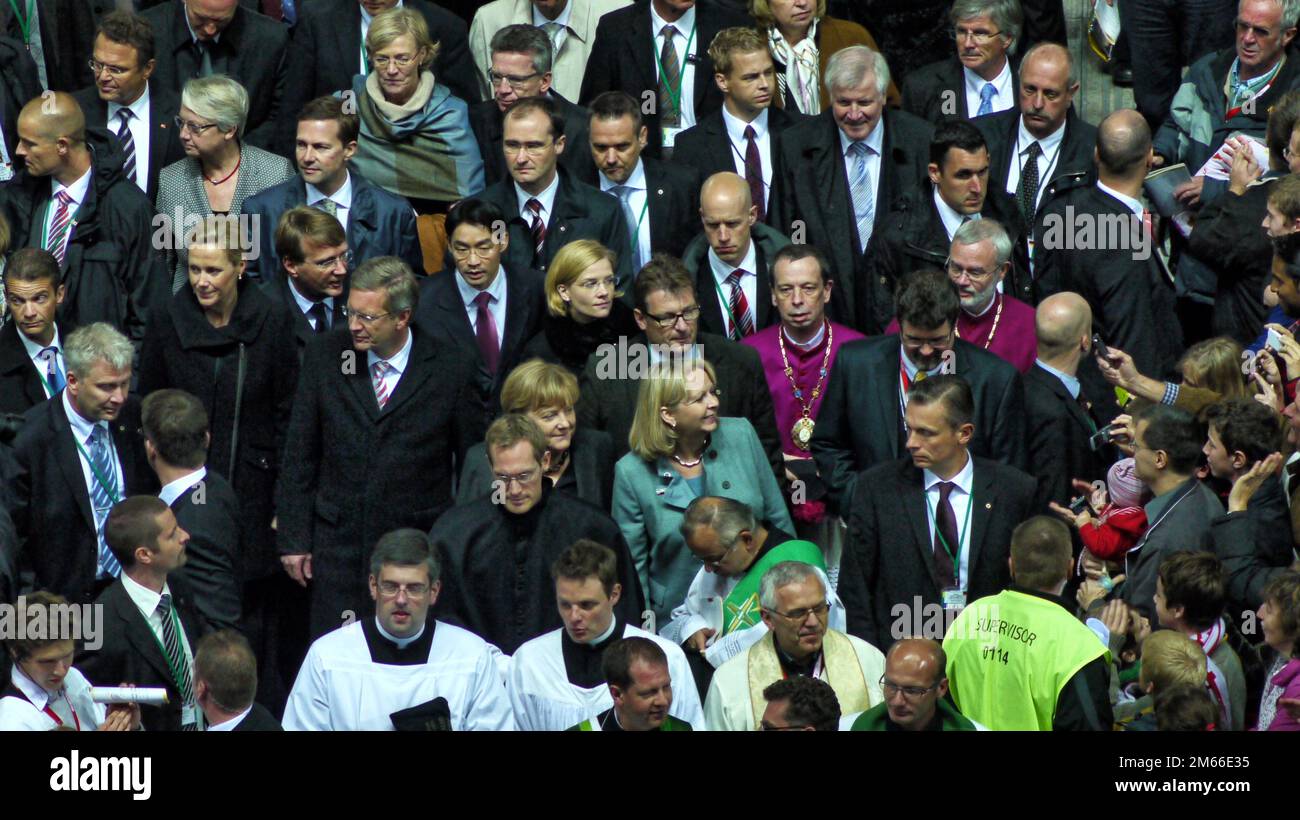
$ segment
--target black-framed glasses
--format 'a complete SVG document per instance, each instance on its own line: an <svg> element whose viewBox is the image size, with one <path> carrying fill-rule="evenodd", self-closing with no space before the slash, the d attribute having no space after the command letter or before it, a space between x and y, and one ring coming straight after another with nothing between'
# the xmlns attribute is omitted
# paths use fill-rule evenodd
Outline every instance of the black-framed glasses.
<svg viewBox="0 0 1300 820"><path fill-rule="evenodd" d="M882 675L879 682L883 693L886 697L890 697L901 692L907 699L918 699L939 686L940 680L928 687L906 686L901 686L894 683Z"/></svg>
<svg viewBox="0 0 1300 820"><path fill-rule="evenodd" d="M652 314L646 314L648 318L656 322L661 329L670 329L676 325L679 320L683 320L688 324L692 324L698 320L701 314L701 308L698 306L694 306L678 313L666 316L656 316Z"/></svg>
<svg viewBox="0 0 1300 820"><path fill-rule="evenodd" d="M527 75L504 75L489 69L488 77L493 88L497 87L502 81L506 82L512 89L519 91L523 89L526 83L539 76L539 72L535 71Z"/></svg>
<svg viewBox="0 0 1300 820"><path fill-rule="evenodd" d="M385 597L391 598L396 596L404 590L409 598L418 599L427 596L430 591L430 585L426 583L400 584L389 581L382 581L377 584L380 593Z"/></svg>

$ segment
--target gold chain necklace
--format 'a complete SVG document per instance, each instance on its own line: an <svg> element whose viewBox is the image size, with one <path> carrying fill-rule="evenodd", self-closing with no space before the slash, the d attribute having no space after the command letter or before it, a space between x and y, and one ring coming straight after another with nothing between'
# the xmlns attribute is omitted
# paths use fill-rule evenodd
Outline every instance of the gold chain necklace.
<svg viewBox="0 0 1300 820"><path fill-rule="evenodd" d="M983 349L988 350L992 342L997 331L1005 299L1004 297L999 296L995 315L989 336L983 346ZM954 326L956 338L960 338L960 330Z"/></svg>
<svg viewBox="0 0 1300 820"><path fill-rule="evenodd" d="M822 386L828 374L828 365L833 343L833 330L830 321L825 321L826 345L817 383L811 392L811 400L805 404L803 400L803 392L793 377L793 369L789 364L784 340L785 336L785 327L780 328L778 335L779 347L784 371L793 389L794 398L798 401L802 409L802 417L796 421L792 428L791 435L794 444L803 451L808 451L815 427L815 423L810 417L812 404L816 402L820 395Z"/></svg>

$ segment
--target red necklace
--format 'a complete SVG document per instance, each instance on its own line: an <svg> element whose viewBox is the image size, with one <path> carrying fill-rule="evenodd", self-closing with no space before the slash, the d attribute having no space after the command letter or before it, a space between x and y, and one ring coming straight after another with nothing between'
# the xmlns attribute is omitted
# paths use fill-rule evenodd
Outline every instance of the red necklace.
<svg viewBox="0 0 1300 820"><path fill-rule="evenodd" d="M237 159L236 165L232 171L220 180L214 180L210 179L204 174L203 174L205 181L214 186L218 186L229 180L239 169L240 165L242 162L242 151L241 154Z"/></svg>

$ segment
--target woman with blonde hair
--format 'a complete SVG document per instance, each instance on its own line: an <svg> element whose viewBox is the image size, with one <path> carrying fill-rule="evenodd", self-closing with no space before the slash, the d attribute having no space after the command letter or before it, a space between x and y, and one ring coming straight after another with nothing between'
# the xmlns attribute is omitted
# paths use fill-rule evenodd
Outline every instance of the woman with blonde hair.
<svg viewBox="0 0 1300 820"><path fill-rule="evenodd" d="M1251 396L1246 380L1247 360L1239 343L1227 337L1216 337L1199 342L1189 348L1178 362L1177 368L1183 378L1177 385L1152 378L1139 372L1128 353L1116 348L1108 348L1109 358L1098 357L1098 363L1103 374L1110 383L1125 390L1134 397L1154 403L1171 404L1196 415L1210 405L1229 398L1247 398Z"/></svg>
<svg viewBox="0 0 1300 820"><path fill-rule="evenodd" d="M613 480L613 447L609 435L602 431L577 427L575 409L579 395L578 379L561 365L534 358L515 367L504 381L501 394L502 412L522 414L536 423L546 439L550 460L546 474L555 489L585 500L603 510L609 510ZM495 476L489 463L485 443L477 443L468 450L458 489L457 503L464 503L493 493Z"/></svg>
<svg viewBox="0 0 1300 820"><path fill-rule="evenodd" d="M700 564L687 547L680 529L687 506L699 496L724 496L747 504L768 529L793 534L793 523L757 435L747 418L719 418L715 369L705 360L672 357L661 362L640 385L634 421L629 436L630 451L615 464L613 512L634 559L643 589L659 623L668 623L673 608L682 603Z"/></svg>
<svg viewBox="0 0 1300 820"><path fill-rule="evenodd" d="M584 239L567 243L556 255L547 271L544 286L547 312L543 319L542 329L525 347L525 355L562 365L576 375L580 375L590 355L604 344L616 344L620 336L634 336L638 331L632 311L621 299L622 294L615 289L617 255L597 241Z"/></svg>

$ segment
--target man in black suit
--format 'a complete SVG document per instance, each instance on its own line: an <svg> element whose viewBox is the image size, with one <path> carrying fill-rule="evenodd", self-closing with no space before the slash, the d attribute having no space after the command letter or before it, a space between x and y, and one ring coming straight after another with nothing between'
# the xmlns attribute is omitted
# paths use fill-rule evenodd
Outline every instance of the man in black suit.
<svg viewBox="0 0 1300 820"><path fill-rule="evenodd" d="M17 146L17 118L20 111L27 102L41 93L41 87L35 65L21 41L0 35L0 186L14 179L20 169L15 167L15 153Z"/></svg>
<svg viewBox="0 0 1300 820"><path fill-rule="evenodd" d="M288 28L282 24L242 6L237 0L185 0L163 4L147 10L141 14L153 26L157 64L154 87L179 98L186 81L196 77L223 74L240 83L248 93L250 103L244 133L249 144L269 150L276 150L287 77Z"/></svg>
<svg viewBox="0 0 1300 820"><path fill-rule="evenodd" d="M580 428L604 430L612 436L615 460L629 451L628 436L634 419L639 388L657 346L682 354L694 348L715 367L720 395L719 415L748 418L756 431L778 481L784 478L784 461L775 426L773 404L757 351L715 335L698 332L701 313L691 278L679 260L665 255L657 255L642 269L636 281L634 318L643 333L592 354L581 376L577 415Z"/></svg>
<svg viewBox="0 0 1300 820"><path fill-rule="evenodd" d="M415 318L417 327L428 330L437 342L473 366L478 401L475 406L481 413L484 427L500 411L500 390L508 374L521 360L524 346L539 330L544 309L541 273L528 269L509 269L501 264L509 245L509 236L495 233L494 227L505 220L499 208L485 201L472 198L458 202L447 215L446 226L450 250L455 263L455 274L431 276L422 280L420 302Z"/></svg>
<svg viewBox="0 0 1300 820"><path fill-rule="evenodd" d="M491 65L489 76L493 91L492 99L470 104L469 117L483 160L485 185L493 185L508 178L508 160L502 147L504 112L519 99L544 96L553 102L564 121L564 133L570 149L561 155L560 164L577 178L590 184L594 182L595 172L590 154L586 151L588 120L587 110L563 98L552 87L552 46L550 38L540 29L531 25L519 24L505 27L497 32L491 40Z"/></svg>
<svg viewBox="0 0 1300 820"><path fill-rule="evenodd" d="M778 252L791 243L784 234L758 221L757 207L750 198L751 188L743 177L725 170L710 177L701 188L699 212L703 230L687 248L682 260L694 280L698 302L701 308L700 330L738 341L779 321L779 314L774 307L771 270Z"/></svg>
<svg viewBox="0 0 1300 820"><path fill-rule="evenodd" d="M1176 316L1174 291L1150 231L1141 199L1144 179L1152 163L1151 133L1141 115L1131 109L1121 109L1106 117L1099 130L1095 147L1099 178L1095 184L1079 183L1064 191L1043 208L1035 228L1034 261L1035 290L1040 297L1063 291L1079 292L1090 304L1094 328L1107 343L1131 354L1140 372L1162 378L1182 352L1182 332Z"/></svg>
<svg viewBox="0 0 1300 820"><path fill-rule="evenodd" d="M971 219L979 219L986 202L990 166L988 149L979 130L965 120L951 120L939 124L929 145L928 184L901 194L892 202L881 233L872 247L865 281L873 291L871 302L875 307L874 323L882 328L888 325L893 313L893 298L901 278L907 272L923 267L944 267L949 257L953 237L960 226Z"/></svg>
<svg viewBox="0 0 1300 820"><path fill-rule="evenodd" d="M57 261L48 251L24 247L13 254L4 271L4 294L10 318L0 330L0 412L21 414L61 391L65 382L66 366L62 357L60 329L55 316L65 294Z"/></svg>
<svg viewBox="0 0 1300 820"><path fill-rule="evenodd" d="M569 147L564 132L564 120L554 102L544 97L531 97L516 101L504 116L503 143L511 177L486 188L479 197L497 206L505 216L510 238L506 265L512 270L536 269L544 272L561 247L577 239L595 239L618 256L616 275L620 289L631 283L633 276L629 246L629 232L615 196L604 194L557 168L558 159ZM584 145L575 145L574 150L586 150Z"/></svg>
<svg viewBox="0 0 1300 820"><path fill-rule="evenodd" d="M288 53L283 126L287 144L292 145L293 123L291 119L309 99L352 89L353 76L371 71L364 50L364 36L374 16L397 6L396 0L299 0L299 14ZM454 95L471 105L480 100L476 70L469 51L467 24L441 6L428 0L403 0L403 7L419 12L426 22L431 40L440 46L431 70L437 82L448 87Z"/></svg>
<svg viewBox="0 0 1300 820"><path fill-rule="evenodd" d="M146 731L202 730L203 715L194 697L192 644L203 632L186 594L169 586L168 576L185 565L188 536L166 504L152 495L123 499L114 506L105 525L109 545L122 568L121 575L94 602L103 607L103 645L97 650L81 650L75 665L94 686L116 686L123 682L142 687L166 688L169 702L161 706L141 706L141 721Z"/></svg>
<svg viewBox="0 0 1300 820"><path fill-rule="evenodd" d="M295 334L300 361L311 340L347 323L344 314L352 259L346 234L338 220L321 209L300 205L283 212L275 229L275 244L282 275L264 278L263 287L266 293L286 305L294 318Z"/></svg>
<svg viewBox="0 0 1300 820"><path fill-rule="evenodd" d="M354 272L347 305L348 331L339 328L313 343L306 351L287 438L290 443L277 497L279 547L286 572L311 593L311 634L316 637L338 626L343 619L368 611L366 553L384 532L410 526L426 531L452 501L452 480L469 446L481 439L481 415L473 410L478 401L471 370L456 354L442 351L431 333L410 327L420 294L414 276L406 264L391 256L367 261Z"/></svg>
<svg viewBox="0 0 1300 820"><path fill-rule="evenodd" d="M140 402L129 395L134 351L128 339L106 324L98 323L74 331L63 342L67 382L64 392L26 412L26 424L13 443L18 473L13 483L14 515L22 546L22 559L34 573L35 586L63 595L74 603L88 603L116 577L120 568L104 537L104 522L112 505L130 493L155 492L158 486L147 465L143 443L136 433L140 420Z"/></svg>
<svg viewBox="0 0 1300 820"><path fill-rule="evenodd" d="M746 17L712 2L698 6L694 0L652 0L632 5L604 15L599 22L583 82L580 102L586 104L605 91L621 90L642 101L657 90L656 106L645 118L649 133L648 152L657 158L673 146L676 136L722 106L721 94L712 80L714 70L707 49L723 28L753 23Z"/></svg>
<svg viewBox="0 0 1300 820"><path fill-rule="evenodd" d="M680 257L698 228L697 215L699 200L700 179L690 167L653 158L644 153L648 138L640 107L634 99L622 91L609 91L591 101L589 152L575 144L574 150L584 150L599 170L598 184L601 190L618 198L629 233L632 256L631 265L635 273L656 252Z"/></svg>
<svg viewBox="0 0 1300 820"><path fill-rule="evenodd" d="M174 122L180 106L179 99L166 89L149 81L156 67L153 30L145 18L126 12L113 12L100 21L94 43L93 62L94 84L73 94L82 109L89 127L107 130L116 135L125 155L129 154L133 167L126 174L152 201L156 199L160 169L185 157Z"/></svg>
<svg viewBox="0 0 1300 820"><path fill-rule="evenodd" d="M311 100L298 111L294 153L299 175L246 198L240 211L260 221L260 253L247 261L246 274L267 284L285 278L276 244L277 228L284 213L303 204L330 214L345 228L348 248L357 264L378 256L398 256L416 271L422 271L424 263L417 234L415 214L408 200L374 185L347 165L357 148L360 118L337 97L327 96Z"/></svg>
<svg viewBox="0 0 1300 820"><path fill-rule="evenodd" d="M195 698L204 715L208 731L283 731L280 724L265 707L254 701L258 686L258 662L248 642L240 633L231 630L210 632L199 640L194 653Z"/></svg>
<svg viewBox="0 0 1300 820"><path fill-rule="evenodd" d="M896 301L900 334L849 342L841 347L835 359L810 447L834 505L846 513L862 470L900 458L907 448L908 429L904 411L914 386L939 374L957 374L965 381L974 395L973 430L968 446L974 455L1020 468L1026 465L1023 385L1016 368L995 355L955 337L954 328L961 307L957 292L945 272L926 268L905 276Z"/></svg>
<svg viewBox="0 0 1300 820"><path fill-rule="evenodd" d="M1010 54L1020 37L1022 26L1021 4L1017 0L957 0L948 13L956 39L954 56L922 67L905 77L901 87L903 109L937 125L945 119L969 119L1018 107L1019 91L1015 65Z"/></svg>
<svg viewBox="0 0 1300 820"><path fill-rule="evenodd" d="M747 180L760 222L771 224L773 185L779 177L781 134L804 117L772 105L777 88L774 63L765 38L754 29L736 27L720 32L708 49L715 71L713 81L724 95L721 109L701 118L698 124L682 132L678 137L673 156L675 160L695 168L702 179L724 171L736 172Z"/></svg>
<svg viewBox="0 0 1300 820"><path fill-rule="evenodd" d="M1072 484L1075 479L1087 482L1104 481L1115 452L1108 442L1100 448L1089 445L1090 437L1116 413L1112 402L1104 401L1104 394L1094 403L1089 388L1080 381L1080 366L1091 352L1092 315L1086 301L1075 292L1054 294L1041 302L1036 312L1037 362L1024 376L1026 421L1030 471L1038 480L1040 494L1045 503L1068 505L1079 493Z"/></svg>
<svg viewBox="0 0 1300 820"><path fill-rule="evenodd" d="M205 468L210 439L207 412L195 397L180 390L166 389L153 392L143 400L141 416L147 459L161 486L159 497L170 507L179 525L188 533L187 563L170 576L176 587L189 593L205 631L236 628L241 620L241 573L243 564L240 540L240 517L238 501L227 480Z"/></svg>
<svg viewBox="0 0 1300 820"><path fill-rule="evenodd" d="M1095 154L1096 128L1080 119L1071 106L1079 87L1071 57L1066 49L1050 42L1031 49L1024 57L1019 68L1020 91L1018 107L976 119L972 122L983 132L990 156L991 166L987 213L1004 225L1013 237L1031 238L1037 216L1062 188L1082 182L1089 183L1096 178ZM1025 276L1008 291L1023 301L1036 305L1035 288ZM1018 242L1012 271L1028 271L1031 248L1025 242Z"/></svg>
<svg viewBox="0 0 1300 820"><path fill-rule="evenodd" d="M878 465L862 473L847 511L850 529L842 558L838 591L848 616L848 631L885 651L893 641L910 635L915 616L899 618L898 606L916 614L929 605L939 605L953 617L969 602L1002 591L1010 581L1008 565L1010 537L1015 527L1034 513L1035 480L1019 470L975 455L969 449L975 430L975 402L970 386L958 376L940 375L916 383L909 395L906 416L908 457Z"/></svg>
<svg viewBox="0 0 1300 820"><path fill-rule="evenodd" d="M832 318L867 334L880 332L871 284L866 279L868 242L885 224L889 203L900 194L921 187L926 177L926 151L933 130L930 124L905 112L885 110L885 92L890 82L889 69L881 55L862 45L839 50L829 61L824 76L831 102L820 116L787 129L782 141L777 188L779 212L772 224L801 242L815 245L828 253L837 285L832 294Z"/></svg>

